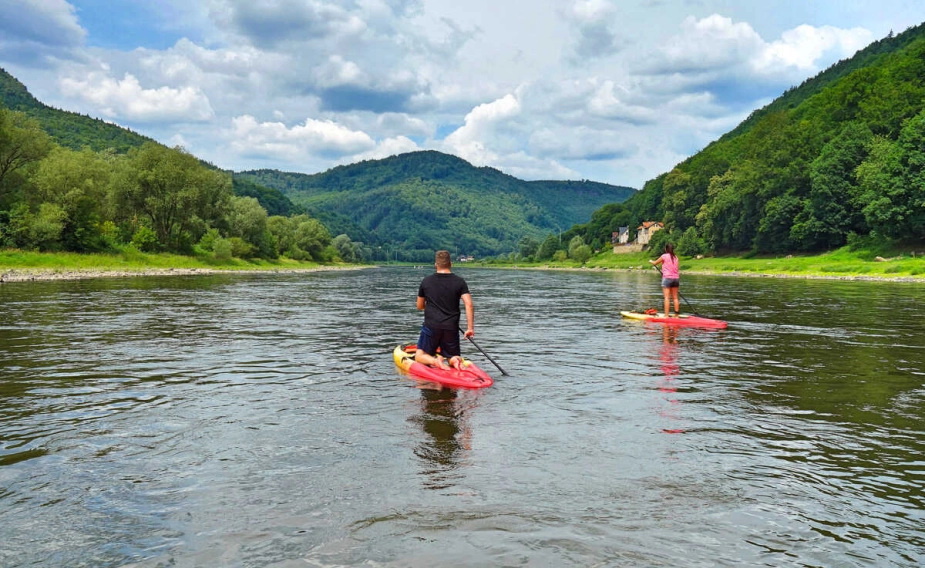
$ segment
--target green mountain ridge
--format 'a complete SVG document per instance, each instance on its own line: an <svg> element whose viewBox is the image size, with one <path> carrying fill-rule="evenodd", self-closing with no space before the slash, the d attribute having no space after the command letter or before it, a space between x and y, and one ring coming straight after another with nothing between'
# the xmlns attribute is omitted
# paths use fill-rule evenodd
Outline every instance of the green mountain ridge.
<svg viewBox="0 0 925 568"><path fill-rule="evenodd" d="M636 221L662 220L667 230L659 232L651 244L656 248L669 239L678 244L682 255L741 250L762 253L829 250L866 239L879 244L885 239L921 243L925 238L925 23L872 43L849 59L841 61L781 95L706 148L644 184L643 189L619 207L595 212L598 227L608 227L618 215ZM594 228L586 227L577 232L586 235Z"/></svg>
<svg viewBox="0 0 925 568"><path fill-rule="evenodd" d="M92 117L51 107L37 100L19 80L0 67L0 103L8 109L21 112L39 121L43 129L60 145L75 150L79 150L88 147L96 152L112 148L121 154L134 147L139 147L146 142L155 142L154 140L123 127Z"/></svg>
<svg viewBox="0 0 925 568"><path fill-rule="evenodd" d="M409 153L337 167L315 175L267 170L254 170L236 173L235 177L278 189L327 225L335 233L347 233L353 238L374 245L391 244L409 251L421 251L443 248L481 256L514 251L520 238L528 237L539 239L551 233L559 232L588 219L595 210L608 203L624 201L635 193L635 189L588 181L524 181L489 167L476 167L461 158L431 150Z"/></svg>
<svg viewBox="0 0 925 568"><path fill-rule="evenodd" d="M767 115L774 112L793 109L825 88L860 68L875 65L878 59L905 47L920 37L921 26L916 26L899 35L890 35L874 42L857 52L850 58L842 59L816 75L805 80L798 86L792 87L766 106L751 113L749 117L732 130L721 137L719 141L732 139L746 132Z"/></svg>

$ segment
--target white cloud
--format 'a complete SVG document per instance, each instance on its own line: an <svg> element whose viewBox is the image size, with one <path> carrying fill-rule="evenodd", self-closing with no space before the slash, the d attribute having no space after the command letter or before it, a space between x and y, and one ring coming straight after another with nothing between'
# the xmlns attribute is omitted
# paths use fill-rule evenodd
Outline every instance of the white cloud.
<svg viewBox="0 0 925 568"><path fill-rule="evenodd" d="M357 64L351 61L348 61L339 55L332 55L323 63L317 66L314 70L314 74L317 78L317 84L322 87L330 87L348 84L360 84L364 83L364 75Z"/></svg>
<svg viewBox="0 0 925 568"><path fill-rule="evenodd" d="M768 73L779 72L787 68L795 68L806 73L815 69L819 60L830 51L834 51L840 58L852 55L872 41L871 32L862 28L854 28L846 30L825 26L818 28L806 24L782 33L781 39L766 45L752 63L753 67L759 72Z"/></svg>
<svg viewBox="0 0 925 568"><path fill-rule="evenodd" d="M39 68L53 66L58 60L75 60L84 59L81 50L88 32L79 24L74 7L64 0L0 0L0 59L10 63Z"/></svg>
<svg viewBox="0 0 925 568"><path fill-rule="evenodd" d="M181 81L200 80L206 75L211 74L230 77L246 77L255 70L271 71L286 64L286 60L272 54L268 54L249 46L238 46L213 49L205 48L185 38L181 38L174 46L162 51L147 49L136 50L137 63L150 72L156 72L168 79Z"/></svg>
<svg viewBox="0 0 925 568"><path fill-rule="evenodd" d="M279 122L259 122L251 115L243 115L232 119L232 128L229 134L232 148L243 155L252 156L264 156L296 161L316 153L333 158L339 158L371 151L375 148L375 141L365 132L351 130L330 120L322 120L308 119L302 124L291 127Z"/></svg>
<svg viewBox="0 0 925 568"><path fill-rule="evenodd" d="M0 26L6 41L17 40L33 42L37 45L52 46L80 46L86 37L86 31L79 25L74 7L65 0L4 0L0 5L2 9L2 18L0 18Z"/></svg>
<svg viewBox="0 0 925 568"><path fill-rule="evenodd" d="M691 16L686 18L681 25L681 32L660 48L661 56L650 71L663 74L699 72L733 67L749 60L761 53L764 42L748 23L742 22L736 23L729 18L715 14L699 20Z"/></svg>
<svg viewBox="0 0 925 568"><path fill-rule="evenodd" d="M523 152L517 152L497 157L495 163L490 165L512 176L528 180L559 179L577 179L581 177L578 172L562 165L554 160L542 160Z"/></svg>
<svg viewBox="0 0 925 568"><path fill-rule="evenodd" d="M434 131L433 126L424 120L409 115L404 113L383 113L377 117L376 122L378 129L391 135L402 133L419 136L432 136Z"/></svg>
<svg viewBox="0 0 925 568"><path fill-rule="evenodd" d="M493 102L479 105L466 115L463 125L444 139L443 146L452 153L476 165L493 165L497 157L486 145L484 141L500 123L517 115L521 109L520 103L514 95L509 94Z"/></svg>
<svg viewBox="0 0 925 568"><path fill-rule="evenodd" d="M394 138L388 138L379 142L374 149L352 156L348 160L344 160L343 163L351 163L362 160L370 160L381 159L400 154L410 152L417 151L421 149L415 142L408 138L403 136L399 136Z"/></svg>
<svg viewBox="0 0 925 568"><path fill-rule="evenodd" d="M621 134L619 130L605 130L583 126L576 128L543 128L531 134L529 141L529 146L531 153L546 159L589 161L621 159L635 154L638 150L637 144L629 137Z"/></svg>
<svg viewBox="0 0 925 568"><path fill-rule="evenodd" d="M650 107L629 104L616 95L614 81L605 81L594 93L588 102L587 108L591 115L606 118L624 121L629 123L638 124L655 123L658 118L657 111ZM621 96L632 97L632 93L625 89Z"/></svg>
<svg viewBox="0 0 925 568"><path fill-rule="evenodd" d="M116 80L99 73L93 73L85 79L63 78L60 82L62 91L70 96L76 96L91 102L107 117L143 122L158 121L203 121L212 118L214 113L205 94L197 87L186 86L177 88L165 86L153 89L144 89L136 77L127 73L122 80Z"/></svg>
<svg viewBox="0 0 925 568"><path fill-rule="evenodd" d="M573 23L577 37L572 47L573 53L572 62L581 63L589 59L610 55L617 49L617 42L616 35L613 29L615 6L606 0L575 0L567 16Z"/></svg>
<svg viewBox="0 0 925 568"><path fill-rule="evenodd" d="M838 60L852 55L871 41L871 33L863 28L841 29L830 26L816 27L804 24L783 32L778 40L767 42L746 22L735 22L730 18L714 14L700 20L690 16L682 22L680 33L665 43L656 57L643 60L643 70L649 73L666 75L685 74L690 79L710 73L719 76L743 72L768 76L783 75L789 79L796 70L802 77L818 69L821 59Z"/></svg>

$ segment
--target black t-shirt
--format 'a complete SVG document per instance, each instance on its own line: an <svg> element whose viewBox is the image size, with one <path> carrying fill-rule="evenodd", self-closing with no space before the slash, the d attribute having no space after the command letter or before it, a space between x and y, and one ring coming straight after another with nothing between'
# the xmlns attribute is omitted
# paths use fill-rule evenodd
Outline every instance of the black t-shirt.
<svg viewBox="0 0 925 568"><path fill-rule="evenodd" d="M424 278L419 287L418 296L426 299L424 314L424 325L431 329L439 329L450 330L459 328L460 312L460 299L462 295L470 293L466 281L458 275L451 273L434 273Z"/></svg>

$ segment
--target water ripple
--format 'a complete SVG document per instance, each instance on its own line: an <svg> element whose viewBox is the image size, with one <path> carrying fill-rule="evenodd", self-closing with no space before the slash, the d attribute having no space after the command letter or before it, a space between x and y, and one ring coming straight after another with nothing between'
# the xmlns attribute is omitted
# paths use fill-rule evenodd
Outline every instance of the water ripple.
<svg viewBox="0 0 925 568"><path fill-rule="evenodd" d="M462 268L476 301L478 343L510 374L504 377L466 341L462 348L497 379L494 387L480 391L434 390L397 372L389 355L395 345L416 340L422 315L413 307L417 284L428 271L405 268L328 273L34 283L0 289L0 531L0 565L265 565L364 566L484 565L689 566L921 565L924 561L925 461L925 370L917 308L925 295L920 286L685 277L683 295L706 315L721 315L731 323L728 330L674 329L621 320L619 310L659 305L661 293L650 273L502 271Z"/></svg>

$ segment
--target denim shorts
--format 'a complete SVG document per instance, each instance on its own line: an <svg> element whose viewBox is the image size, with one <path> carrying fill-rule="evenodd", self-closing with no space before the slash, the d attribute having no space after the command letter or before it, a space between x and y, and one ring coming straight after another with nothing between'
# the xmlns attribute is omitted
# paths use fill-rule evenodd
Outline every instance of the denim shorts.
<svg viewBox="0 0 925 568"><path fill-rule="evenodd" d="M679 279L674 278L663 278L660 285L664 288L679 288Z"/></svg>
<svg viewBox="0 0 925 568"><path fill-rule="evenodd" d="M438 348L444 357L449 358L461 355L460 346L459 332L456 328L451 330L433 329L423 326L416 346L427 354L432 356L436 354Z"/></svg>

